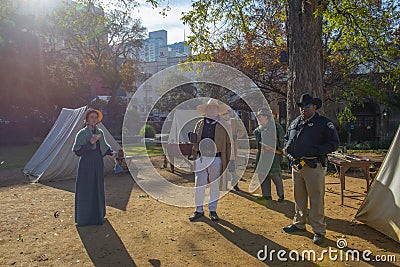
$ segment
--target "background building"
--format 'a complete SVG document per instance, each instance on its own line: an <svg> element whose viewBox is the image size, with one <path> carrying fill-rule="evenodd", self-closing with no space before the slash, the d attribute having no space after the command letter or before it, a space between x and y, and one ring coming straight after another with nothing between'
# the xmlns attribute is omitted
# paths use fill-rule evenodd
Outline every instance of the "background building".
<svg viewBox="0 0 400 267"><path fill-rule="evenodd" d="M168 45L167 42L167 31L163 30L151 32L150 31L148 39L144 40L144 44L139 54L140 61L138 66L141 72L141 76L135 86L136 88L140 88L143 83L153 75L162 70L178 64L187 60L188 56L190 56L190 47L186 46L184 41ZM131 106L140 114L141 119L145 120L145 115L150 111L152 107L151 103L160 97L160 93L157 88L152 88L148 86L135 95L136 102ZM150 114L153 121L162 121L168 115L162 112L157 112L154 114ZM132 92L127 97L133 97Z"/></svg>
<svg viewBox="0 0 400 267"><path fill-rule="evenodd" d="M190 47L186 46L184 41L176 43L169 45L167 43L167 30L158 30L160 31L149 32L149 38L143 41L143 46L139 53L139 57L140 61L144 62L148 62L165 61L165 58L174 57L186 56L190 54Z"/></svg>

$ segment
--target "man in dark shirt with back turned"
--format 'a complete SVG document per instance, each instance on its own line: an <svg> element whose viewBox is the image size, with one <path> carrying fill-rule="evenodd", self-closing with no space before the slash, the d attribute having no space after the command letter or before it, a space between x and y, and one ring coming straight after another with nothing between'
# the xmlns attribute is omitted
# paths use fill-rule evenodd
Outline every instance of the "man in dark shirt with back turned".
<svg viewBox="0 0 400 267"><path fill-rule="evenodd" d="M292 121L285 136L285 142L284 149L291 163L295 205L295 213L293 223L282 228L287 233L292 233L306 230L305 222L309 222L314 232L313 242L318 245L323 243L326 232L326 226L324 214L325 177L327 168L327 154L336 150L339 146L339 138L334 124L327 118L318 114L316 110L322 106L322 100L318 98L314 98L308 94L303 94L297 104L300 109L301 115ZM308 211L308 197L310 200L310 208Z"/></svg>

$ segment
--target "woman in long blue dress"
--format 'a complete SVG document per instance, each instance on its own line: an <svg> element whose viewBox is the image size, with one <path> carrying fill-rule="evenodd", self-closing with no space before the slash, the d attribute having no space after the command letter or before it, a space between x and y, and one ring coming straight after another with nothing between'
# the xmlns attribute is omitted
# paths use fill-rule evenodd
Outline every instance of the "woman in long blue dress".
<svg viewBox="0 0 400 267"><path fill-rule="evenodd" d="M106 214L105 201L104 178L104 168L103 157L107 155L114 157L114 153L106 142L104 136L103 131L96 126L102 119L102 114L99 110L88 109L85 117L86 126L77 133L73 148L73 152L80 157L76 179L75 198L75 221L78 226L97 225L102 225Z"/></svg>

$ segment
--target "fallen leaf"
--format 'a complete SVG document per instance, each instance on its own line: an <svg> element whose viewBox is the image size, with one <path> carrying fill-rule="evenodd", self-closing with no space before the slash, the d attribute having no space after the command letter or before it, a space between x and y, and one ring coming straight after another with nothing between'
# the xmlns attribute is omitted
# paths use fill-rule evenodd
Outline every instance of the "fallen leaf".
<svg viewBox="0 0 400 267"><path fill-rule="evenodd" d="M19 241L23 242L24 239L21 233L20 235L19 233L17 241Z"/></svg>

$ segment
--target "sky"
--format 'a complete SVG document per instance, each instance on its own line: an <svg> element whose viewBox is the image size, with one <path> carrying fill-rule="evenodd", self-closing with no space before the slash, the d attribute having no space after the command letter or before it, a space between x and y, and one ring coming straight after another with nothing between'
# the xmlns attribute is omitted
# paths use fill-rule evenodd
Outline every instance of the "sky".
<svg viewBox="0 0 400 267"><path fill-rule="evenodd" d="M147 28L147 31L166 30L167 32L168 44L184 41L184 30L186 33L186 37L190 32L188 26L183 25L183 24L180 20L182 11L183 12L189 11L191 8L191 0L170 0L169 3L171 10L166 14L169 14L165 17L158 13L162 10L159 8L154 10L151 5L146 3L145 0L139 0L140 6L137 12L136 16L142 19L142 25ZM163 5L166 2L162 2Z"/></svg>
<svg viewBox="0 0 400 267"><path fill-rule="evenodd" d="M141 18L143 27L146 27L148 32L162 29L167 30L168 44L184 41L184 29L187 36L190 32L188 27L183 25L183 24L180 20L182 12L190 11L191 7L191 0L168 0L171 10L168 12L166 17L164 17L160 14L161 8L155 9L150 4L146 3L146 0L138 0L140 5L133 15L135 18ZM39 12L51 6L53 6L59 1L51 0L21 0L26 10L30 12L34 11ZM162 6L165 6L166 0L160 0Z"/></svg>

